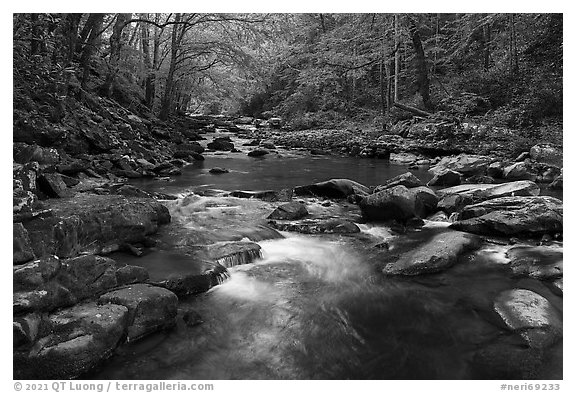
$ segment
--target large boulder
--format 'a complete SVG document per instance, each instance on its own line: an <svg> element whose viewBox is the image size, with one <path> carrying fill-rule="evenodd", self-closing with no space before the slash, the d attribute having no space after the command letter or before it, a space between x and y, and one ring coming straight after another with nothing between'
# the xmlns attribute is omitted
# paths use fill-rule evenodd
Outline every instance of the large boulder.
<svg viewBox="0 0 576 393"><path fill-rule="evenodd" d="M265 155L269 154L268 150L262 149L256 149L247 153L248 156L253 157L261 157Z"/></svg>
<svg viewBox="0 0 576 393"><path fill-rule="evenodd" d="M527 180L498 184L466 184L438 190L437 193L441 198L438 204L438 208L447 212L451 213L459 211L467 205L491 199L508 196L538 196L541 190L536 183Z"/></svg>
<svg viewBox="0 0 576 393"><path fill-rule="evenodd" d="M429 186L446 186L450 187L459 185L461 182L461 173L448 169L444 169L437 172L434 176L428 183Z"/></svg>
<svg viewBox="0 0 576 393"><path fill-rule="evenodd" d="M363 215L367 220L374 221L381 221L394 220L405 221L414 217L424 218L435 211L438 200L434 192L430 189L426 187L417 187L409 189L404 186L400 185L367 196L361 199L359 205Z"/></svg>
<svg viewBox="0 0 576 393"><path fill-rule="evenodd" d="M56 255L60 257L71 257L82 253L100 253L109 250L113 250L126 243L135 243L144 241L147 236L156 232L160 225L170 222L170 215L167 208L159 202L146 198L128 198L118 195L104 195L81 194L69 199L51 199L44 202L52 211L52 216L25 222L24 226L28 232L34 252L37 256L50 255Z"/></svg>
<svg viewBox="0 0 576 393"><path fill-rule="evenodd" d="M128 309L124 306L112 304L100 305L93 303L86 303L67 308L48 315L40 322L37 334L40 338L30 337L36 339L32 346L27 346L23 348L14 348L14 377L18 379L65 379L76 378L95 367L111 355L124 336L128 317ZM14 326L16 333L21 325L20 321L15 321Z"/></svg>
<svg viewBox="0 0 576 393"><path fill-rule="evenodd" d="M13 305L14 313L21 313L35 311L50 311L57 308L72 305L84 299L96 296L103 293L117 285L115 261L111 259L92 255L87 255L74 258L61 260L53 257L33 261L14 267L13 274Z"/></svg>
<svg viewBox="0 0 576 393"><path fill-rule="evenodd" d="M230 140L229 138L225 137L219 137L217 138L216 138L211 142L207 144L207 148L215 150L220 151L230 151L234 149L234 145Z"/></svg>
<svg viewBox="0 0 576 393"><path fill-rule="evenodd" d="M506 255L510 260L509 266L514 274L524 276L545 280L551 280L562 277L563 273L563 254L562 249L557 249L541 246L516 246L507 251Z"/></svg>
<svg viewBox="0 0 576 393"><path fill-rule="evenodd" d="M388 180L383 184L377 186L372 193L376 193L385 189L391 188L398 185L402 185L408 188L412 188L422 186L424 185L421 180L417 178L414 174L410 172L406 172L406 173L399 175Z"/></svg>
<svg viewBox="0 0 576 393"><path fill-rule="evenodd" d="M524 161L522 162L517 162L511 165L504 168L503 173L503 178L510 180L529 180L534 181L538 177L536 172L533 169L531 165Z"/></svg>
<svg viewBox="0 0 576 393"><path fill-rule="evenodd" d="M529 290L523 289L512 289L502 292L496 299L494 305L494 309L500 316L509 329L520 334L529 346L535 348L545 348L550 346L562 337L562 318L560 312L552 306L548 300L542 296Z"/></svg>
<svg viewBox="0 0 576 393"><path fill-rule="evenodd" d="M428 273L433 273L445 270L455 264L462 253L478 248L481 243L480 239L476 236L454 231L450 231L440 233L434 236L427 242L418 246L414 249L408 252L403 252L398 255L385 254L386 260L395 259L393 262L387 263L383 269L383 273L390 275L416 275Z"/></svg>
<svg viewBox="0 0 576 393"><path fill-rule="evenodd" d="M450 226L455 229L473 233L489 235L540 235L548 233L552 234L561 233L563 228L563 206L562 201L552 197L544 196L516 196L514 197L505 197L493 199L465 207L459 215L458 220Z"/></svg>
<svg viewBox="0 0 576 393"><path fill-rule="evenodd" d="M175 149L174 156L176 158L187 158L188 156L192 156L196 154L200 154L204 152L204 148L200 143L196 142L190 142L186 143L178 144Z"/></svg>
<svg viewBox="0 0 576 393"><path fill-rule="evenodd" d="M279 206L267 217L269 219L294 220L302 218L308 215L308 212L304 204L296 201L286 203Z"/></svg>
<svg viewBox="0 0 576 393"><path fill-rule="evenodd" d="M447 169L458 172L466 176L468 176L484 174L491 160L488 156L461 154L457 156L443 157L436 165L429 169L429 172L434 175L441 173Z"/></svg>
<svg viewBox="0 0 576 393"><path fill-rule="evenodd" d="M127 341L133 341L156 331L174 326L177 313L177 308L178 298L174 293L166 289L146 284L134 284L124 288L114 290L103 295L99 299L99 304L114 304L123 306L128 309L127 332Z"/></svg>
<svg viewBox="0 0 576 393"><path fill-rule="evenodd" d="M329 179L331 180L308 185L295 187L293 192L297 195L306 196L311 196L331 198L342 199L352 195L364 196L369 194L369 188L357 182L347 179Z"/></svg>
<svg viewBox="0 0 576 393"><path fill-rule="evenodd" d="M540 162L558 167L563 167L563 153L561 147L551 145L543 144L539 144L534 146L530 150L530 158L536 162Z"/></svg>

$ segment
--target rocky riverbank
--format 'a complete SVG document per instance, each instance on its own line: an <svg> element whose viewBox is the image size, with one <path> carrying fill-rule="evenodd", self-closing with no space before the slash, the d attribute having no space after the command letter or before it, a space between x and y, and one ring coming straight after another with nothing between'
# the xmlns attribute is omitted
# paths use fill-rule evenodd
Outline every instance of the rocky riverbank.
<svg viewBox="0 0 576 393"><path fill-rule="evenodd" d="M160 276L141 266L121 264L113 259L116 251L126 252L136 256L157 245L156 234L172 220L168 207L175 196L145 191L125 183L127 179L143 177L156 178L180 175L182 166L202 159L205 151L239 152L229 137L214 136L205 148L199 142L218 130L230 131L247 140L251 157L264 157L278 145L310 149L312 154L343 154L394 161L408 165L431 166L432 181L425 184L409 172L373 188L345 179L335 179L289 189L258 192L241 190L216 196L228 198L256 198L269 203L259 225L269 239L281 235L275 230L362 237L358 223L382 222L399 234L415 233L425 222L444 222L449 229L407 253L396 254L387 244L379 245L376 260L388 261L377 268L386 276L418 276L445 271L458 263L461 256L487 242L509 244L511 274L541 280L562 297L562 255L540 258L547 246L562 240L563 203L556 198L540 195L541 187L562 188L562 151L554 146L537 145L517 158L466 154L452 155L470 150L439 140L430 144L427 139L347 131L323 131L291 132L257 128L214 117L180 117L169 124L140 117L107 101L91 108L83 107L56 126L41 117L19 112L15 115L13 181L13 278L14 378L75 378L89 371L113 354L120 344L136 341L156 331L174 327L179 320L194 325L198 319L191 310L179 308L178 298L205 291L227 278L227 267L254 261L260 257L260 245L245 241L185 245L195 267L180 275ZM531 348L546 349L561 340L561 317L542 295L514 291L501 294L494 302L494 309L511 331L517 331ZM353 214L318 214L318 205L331 209L338 207ZM176 209L195 202L197 195L176 201ZM512 249L519 239L528 239L522 250ZM528 305L522 298L538 297ZM489 351L482 360L495 355Z"/></svg>

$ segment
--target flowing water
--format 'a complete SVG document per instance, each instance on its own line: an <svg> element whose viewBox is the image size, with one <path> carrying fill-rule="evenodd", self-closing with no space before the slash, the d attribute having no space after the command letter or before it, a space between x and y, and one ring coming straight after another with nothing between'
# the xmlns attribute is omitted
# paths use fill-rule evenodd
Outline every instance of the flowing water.
<svg viewBox="0 0 576 393"><path fill-rule="evenodd" d="M562 302L544 283L532 279L512 278L506 269L505 246L487 245L477 252L463 256L457 265L443 273L406 279L388 278L379 273L386 254L374 246L386 241L391 249L408 250L447 229L445 224L429 223L421 230L399 236L383 225L359 224L362 233L354 235L306 235L272 231L264 225L265 218L278 203L217 196L191 195L168 203L174 222L162 230L158 249L139 259L138 264L148 267L152 275L168 270L186 271L192 264L182 247L232 240L255 240L262 248L262 257L253 263L228 268L229 279L205 293L181 299L179 309L198 311L203 323L188 327L180 318L175 329L154 334L138 342L121 347L118 354L89 377L109 379L431 379L502 378L493 368L504 367L496 360L477 357L482 348L495 348L529 357L530 353L516 336L507 331L491 308L493 300L501 291L512 288L526 288L542 294L561 310ZM186 167L182 176L168 181L139 181L135 185L152 190L185 195L191 191L280 189L333 178L349 178L367 185L376 185L407 170L403 167L375 160L334 157L316 157L281 150L262 159L249 158L240 153L208 155L206 161ZM309 213L319 217L343 217L359 222L359 213L353 205L334 203L324 207L319 200L307 199ZM529 375L540 378L561 378L561 342ZM229 168L231 173L211 176L207 171L215 166ZM426 181L429 176L423 171L415 171L415 175ZM135 258L118 255L121 261L131 263Z"/></svg>

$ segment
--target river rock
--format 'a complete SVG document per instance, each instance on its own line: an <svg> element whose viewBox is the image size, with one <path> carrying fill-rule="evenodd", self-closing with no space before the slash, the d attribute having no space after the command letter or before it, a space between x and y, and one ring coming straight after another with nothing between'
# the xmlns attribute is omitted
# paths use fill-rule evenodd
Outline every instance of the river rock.
<svg viewBox="0 0 576 393"><path fill-rule="evenodd" d="M220 137L216 138L211 142L207 144L207 147L214 150L219 151L230 151L234 149L234 145L230 140L228 137Z"/></svg>
<svg viewBox="0 0 576 393"><path fill-rule="evenodd" d="M536 183L526 180L521 181L498 184L466 184L438 190L437 193L442 197L453 195L459 195L468 197L473 201L478 202L491 199L509 196L538 196L540 192L540 188Z"/></svg>
<svg viewBox="0 0 576 393"><path fill-rule="evenodd" d="M469 176L481 174L484 174L491 160L488 156L461 154L457 156L444 157L434 166L428 170L434 175L441 173L446 169L458 172L465 176Z"/></svg>
<svg viewBox="0 0 576 393"><path fill-rule="evenodd" d="M31 260L35 257L34 253L32 249L28 233L21 223L13 223L13 264L21 264Z"/></svg>
<svg viewBox="0 0 576 393"><path fill-rule="evenodd" d="M550 189L562 189L563 187L563 174L561 174L551 182L549 186Z"/></svg>
<svg viewBox="0 0 576 393"><path fill-rule="evenodd" d="M261 157L268 154L270 153L266 150L262 149L256 149L247 153L248 156L253 157Z"/></svg>
<svg viewBox="0 0 576 393"><path fill-rule="evenodd" d="M396 256L396 261L386 264L382 271L387 275L416 275L428 273L433 273L445 270L454 265L462 253L479 248L481 242L479 238L475 236L454 231L448 231L435 235L427 242L406 253L406 252ZM395 257L386 254L386 260Z"/></svg>
<svg viewBox="0 0 576 393"><path fill-rule="evenodd" d="M293 194L293 189L283 189L279 191L272 190L256 191L245 191L237 190L230 192L229 196L240 198L255 198L260 199L264 201L271 202L287 202L292 200Z"/></svg>
<svg viewBox="0 0 576 393"><path fill-rule="evenodd" d="M277 149L276 148L276 147L272 141L264 141L260 143L260 147L264 149L273 150Z"/></svg>
<svg viewBox="0 0 576 393"><path fill-rule="evenodd" d="M525 162L517 162L503 169L503 178L510 180L529 180L533 181L537 179L537 174L533 170L531 166Z"/></svg>
<svg viewBox="0 0 576 393"><path fill-rule="evenodd" d="M185 158L186 156L190 156L194 154L200 154L204 152L204 148L200 143L196 142L190 142L186 143L178 144L175 149L174 156L176 158ZM219 149L214 149L217 150Z"/></svg>
<svg viewBox="0 0 576 393"><path fill-rule="evenodd" d="M126 265L117 269L115 273L117 285L120 286L138 283L143 283L149 281L149 275L148 271L144 267L131 265Z"/></svg>
<svg viewBox="0 0 576 393"><path fill-rule="evenodd" d="M506 325L512 330L520 334L530 347L537 348L544 348L548 347L562 337L562 318L560 312L551 305L547 299L536 293L525 289L512 289L502 292L496 299L494 305L494 309L500 316Z"/></svg>
<svg viewBox="0 0 576 393"><path fill-rule="evenodd" d="M127 341L134 341L158 330L164 329L175 325L175 318L177 314L177 308L178 298L174 293L166 289L146 284L134 284L125 288L114 290L103 295L99 299L98 304L114 304L123 306L128 309L127 332Z"/></svg>
<svg viewBox="0 0 576 393"><path fill-rule="evenodd" d="M438 200L434 192L426 187L417 187L409 189L404 186L400 185L367 196L362 199L359 204L363 215L367 220L376 221L396 220L405 221L413 217L424 218L435 211Z"/></svg>
<svg viewBox="0 0 576 393"><path fill-rule="evenodd" d="M14 288L14 313L36 311L49 311L59 307L72 305L84 299L98 295L117 285L115 261L111 259L92 255L88 255L69 259L61 260L54 258L45 258L37 260L15 267L13 272Z"/></svg>
<svg viewBox="0 0 576 393"><path fill-rule="evenodd" d="M354 181L347 179L330 179L330 180L313 184L302 186L294 187L294 194L302 196L310 196L343 199L351 195L359 195L361 196L368 195L370 191L368 187Z"/></svg>
<svg viewBox="0 0 576 393"><path fill-rule="evenodd" d="M274 228L283 231L297 232L305 234L315 234L319 233L334 234L348 234L359 233L360 229L357 225L350 221L337 218L331 219L309 219L296 222L287 222L269 221L269 224Z"/></svg>
<svg viewBox="0 0 576 393"><path fill-rule="evenodd" d="M229 173L229 170L224 168L218 167L214 167L209 170L209 173L214 174L222 174Z"/></svg>
<svg viewBox="0 0 576 393"><path fill-rule="evenodd" d="M416 177L412 172L407 172L397 176L393 178L388 180L383 184L376 187L372 193L376 193L385 189L391 188L395 186L400 185L404 186L408 188L412 188L422 186L424 185L421 180Z"/></svg>
<svg viewBox="0 0 576 393"><path fill-rule="evenodd" d="M447 186L449 187L459 185L461 182L461 173L448 169L447 169L437 171L433 178L428 182L428 186Z"/></svg>
<svg viewBox="0 0 576 393"><path fill-rule="evenodd" d="M437 208L449 214L461 211L465 206L469 205L474 203L474 199L470 196L465 194L460 194L457 193L453 194L449 194L445 195L438 201Z"/></svg>
<svg viewBox="0 0 576 393"><path fill-rule="evenodd" d="M14 377L18 379L65 379L76 378L95 367L111 355L125 334L128 314L128 309L124 306L112 304L100 305L93 303L85 303L50 314L43 320L39 331L45 334L36 341L32 347L14 351Z"/></svg>
<svg viewBox="0 0 576 393"><path fill-rule="evenodd" d="M258 244L251 242L239 241L237 242L232 242L218 243L208 246L207 249L210 259L217 262L223 266L228 268L233 266L251 263L262 257L261 248Z"/></svg>
<svg viewBox="0 0 576 393"><path fill-rule="evenodd" d="M498 179L502 178L505 165L501 162L497 161L499 162L494 162L489 165L487 169L487 175L493 178Z"/></svg>
<svg viewBox="0 0 576 393"><path fill-rule="evenodd" d="M553 292L559 296L563 296L563 278L559 278L551 282L551 286L550 286Z"/></svg>
<svg viewBox="0 0 576 393"><path fill-rule="evenodd" d="M279 206L266 218L270 219L289 220L294 220L302 218L308 215L308 212L304 204L294 201Z"/></svg>
<svg viewBox="0 0 576 393"><path fill-rule="evenodd" d="M561 148L559 147L547 144L540 144L533 146L530 150L530 158L535 161L544 163L555 166L560 168L563 167L563 153Z"/></svg>
<svg viewBox="0 0 576 393"><path fill-rule="evenodd" d="M514 197L505 197L493 199L465 207L459 215L458 220L450 226L455 229L478 234L511 236L512 235L525 235L536 236L536 235L561 233L563 228L563 208L562 201L552 197L544 196L518 196Z"/></svg>
<svg viewBox="0 0 576 393"><path fill-rule="evenodd" d="M105 195L79 194L74 197L66 200L58 199L51 199L44 202L52 211L52 216L25 222L24 226L28 232L34 252L37 256L53 254L62 257L72 257L82 252L89 253L98 253L107 248L115 245L117 247L125 243L136 243L144 241L148 235L155 233L160 225L170 222L170 215L167 208L155 200L146 198L127 198L117 195Z"/></svg>
<svg viewBox="0 0 576 393"><path fill-rule="evenodd" d="M510 260L510 267L514 275L521 275L543 280L549 280L562 277L563 273L563 254L562 250L541 246L519 246L511 248L507 251L506 255Z"/></svg>
<svg viewBox="0 0 576 393"><path fill-rule="evenodd" d="M21 188L26 191L30 191L36 194L37 184L37 176L39 169L39 164L36 162L32 162L24 165L14 165L13 170L13 179L20 182L20 186L15 188Z"/></svg>

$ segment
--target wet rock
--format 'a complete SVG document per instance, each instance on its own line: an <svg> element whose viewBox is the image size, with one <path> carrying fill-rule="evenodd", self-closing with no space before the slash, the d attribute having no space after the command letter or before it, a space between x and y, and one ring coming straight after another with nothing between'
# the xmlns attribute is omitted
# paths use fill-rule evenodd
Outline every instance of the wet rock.
<svg viewBox="0 0 576 393"><path fill-rule="evenodd" d="M360 233L360 228L351 221L335 218L333 219L310 219L297 222L287 222L269 221L269 224L274 228L283 231L297 232L305 234L315 234L319 233L334 234L347 234Z"/></svg>
<svg viewBox="0 0 576 393"><path fill-rule="evenodd" d="M363 196L369 194L369 188L361 184L348 179L331 179L331 180L303 186L294 187L294 194L302 196L311 196L331 198L342 199L346 198L351 195L359 195Z"/></svg>
<svg viewBox="0 0 576 393"><path fill-rule="evenodd" d="M294 220L302 218L308 215L308 212L304 204L294 201L279 206L266 218L270 219L289 220Z"/></svg>
<svg viewBox="0 0 576 393"><path fill-rule="evenodd" d="M206 145L210 149L218 151L230 151L234 149L234 145L230 140L228 137L218 137L220 138L216 138L211 142Z"/></svg>
<svg viewBox="0 0 576 393"><path fill-rule="evenodd" d="M123 177L131 179L143 177L142 173L138 172L134 170L123 170L119 169L113 171L114 174L119 177Z"/></svg>
<svg viewBox="0 0 576 393"><path fill-rule="evenodd" d="M493 177L482 175L475 175L465 179L465 183L472 184L491 184L495 183L495 181Z"/></svg>
<svg viewBox="0 0 576 393"><path fill-rule="evenodd" d="M86 303L62 310L49 315L43 321L40 330L45 334L35 342L31 349L14 352L14 377L20 379L66 379L75 378L95 367L111 355L123 337L126 327L128 312L127 307L116 305L97 305L93 303Z"/></svg>
<svg viewBox="0 0 576 393"><path fill-rule="evenodd" d="M500 316L509 329L518 333L526 342L531 348L546 348L553 344L562 337L562 318L560 312L551 305L547 299L536 293L525 289L512 289L503 292L497 297L494 303L494 309Z"/></svg>
<svg viewBox="0 0 576 393"><path fill-rule="evenodd" d="M234 242L218 243L208 246L207 250L210 258L214 261L227 268L243 264L252 263L253 261L262 257L261 248L258 244L250 242L238 241L240 242Z"/></svg>
<svg viewBox="0 0 576 393"><path fill-rule="evenodd" d="M57 255L61 257L72 257L82 252L89 253L98 253L107 246L143 242L148 235L155 233L160 225L170 222L170 216L167 208L160 203L152 199L142 198L131 198L115 195L78 194L74 197L66 200L58 199L51 199L45 202L48 208L52 209L52 216L25 222L24 226L28 232L36 256L51 255Z"/></svg>
<svg viewBox="0 0 576 393"><path fill-rule="evenodd" d="M429 172L435 175L447 169L461 173L465 176L469 176L481 174L484 174L490 162L490 158L486 156L462 154L456 156L442 158L436 165L429 169Z"/></svg>
<svg viewBox="0 0 576 393"><path fill-rule="evenodd" d="M28 234L26 230L21 223L13 223L13 262L15 265L27 262L36 257L33 252Z"/></svg>
<svg viewBox="0 0 576 393"><path fill-rule="evenodd" d="M229 173L229 170L224 168L218 167L214 167L209 170L209 173L214 174L222 174Z"/></svg>
<svg viewBox="0 0 576 393"><path fill-rule="evenodd" d="M503 178L510 180L529 180L533 181L537 179L537 175L530 165L525 162L517 162L503 169Z"/></svg>
<svg viewBox="0 0 576 393"><path fill-rule="evenodd" d="M98 301L99 304L111 304L123 306L128 309L127 328L127 341L134 341L156 331L174 326L177 313L177 307L178 299L176 295L167 289L154 286L147 284L134 284L127 287L111 291L101 296Z"/></svg>
<svg viewBox="0 0 576 393"><path fill-rule="evenodd" d="M517 197L506 197L493 199L465 207L459 215L458 220L452 224L451 228L473 233L491 235L522 235L535 236L547 233L552 234L562 232L563 224L563 212L562 201L552 197L540 196L527 197L522 195Z"/></svg>
<svg viewBox="0 0 576 393"><path fill-rule="evenodd" d="M560 250L542 246L518 246L512 248L507 251L506 255L510 260L510 267L514 275L527 276L533 278L544 280L548 280L562 277L563 271L563 252Z"/></svg>
<svg viewBox="0 0 576 393"><path fill-rule="evenodd" d="M253 157L261 157L268 154L270 153L266 150L262 149L256 149L247 153L248 156Z"/></svg>
<svg viewBox="0 0 576 393"><path fill-rule="evenodd" d="M544 163L555 166L560 168L563 167L563 153L561 148L553 145L545 144L540 144L533 146L530 150L530 158L535 161Z"/></svg>
<svg viewBox="0 0 576 393"><path fill-rule="evenodd" d="M313 148L313 149L310 150L310 154L313 155L328 155L332 154L330 152L326 150Z"/></svg>
<svg viewBox="0 0 576 393"><path fill-rule="evenodd" d="M402 185L408 188L412 188L422 186L424 185L421 180L417 178L414 174L410 172L405 173L397 176L387 181L383 184L377 186L372 193L376 193L385 189L394 187L398 185Z"/></svg>
<svg viewBox="0 0 576 393"><path fill-rule="evenodd" d="M240 198L255 198L270 202L288 202L292 200L293 194L293 189L283 189L279 191L270 190L260 191L243 191L239 190L233 191L228 195L230 196Z"/></svg>
<svg viewBox="0 0 576 393"><path fill-rule="evenodd" d="M39 190L45 194L49 197L54 198L65 198L71 195L71 193L66 184L63 180L60 174L54 173L46 173L38 178L38 184Z"/></svg>
<svg viewBox="0 0 576 393"><path fill-rule="evenodd" d="M433 273L445 270L454 265L457 261L459 256L465 252L479 248L481 243L480 239L476 236L453 231L449 231L435 235L426 243L416 247L414 250L394 256L387 254L386 259L395 258L395 261L387 264L382 270L385 275L416 275L428 273Z"/></svg>
<svg viewBox="0 0 576 393"><path fill-rule="evenodd" d="M179 314L182 318L182 319L186 326L190 327L194 327L204 322L200 314L194 310L190 309L186 309L184 310L179 310Z"/></svg>
<svg viewBox="0 0 576 393"><path fill-rule="evenodd" d="M538 379L538 372L542 367L544 359L542 351L540 350L513 343L502 342L503 340L498 341L484 346L477 351L472 361L473 373L473 378L477 379L506 380L515 380Z"/></svg>
<svg viewBox="0 0 576 393"><path fill-rule="evenodd" d="M448 222L449 220L448 216L447 215L444 211L439 211L428 217L427 216L427 220L431 221L440 222Z"/></svg>
<svg viewBox="0 0 576 393"><path fill-rule="evenodd" d="M31 313L23 316L15 317L13 321L13 349L31 346L35 341L38 335L41 322L41 316L37 313Z"/></svg>
<svg viewBox="0 0 576 393"><path fill-rule="evenodd" d="M149 275L148 271L144 268L139 266L129 265L125 265L125 266L118 268L115 273L116 277L117 285L120 286L138 283L143 283L149 281Z"/></svg>
<svg viewBox="0 0 576 393"><path fill-rule="evenodd" d="M563 278L559 278L551 282L551 288L553 292L559 296L563 296Z"/></svg>
<svg viewBox="0 0 576 393"><path fill-rule="evenodd" d="M416 155L411 153L391 153L389 157L389 160L398 164L403 165L409 165L415 162L420 158Z"/></svg>
<svg viewBox="0 0 576 393"><path fill-rule="evenodd" d="M449 169L446 169L437 171L433 178L428 182L428 186L455 186L461 184L461 175L459 172L453 171Z"/></svg>
<svg viewBox="0 0 576 393"><path fill-rule="evenodd" d="M381 221L394 220L405 221L413 217L424 218L435 210L438 200L434 192L426 187L417 187L409 189L404 186L397 186L366 196L359 203L363 216L368 220L375 221Z"/></svg>

